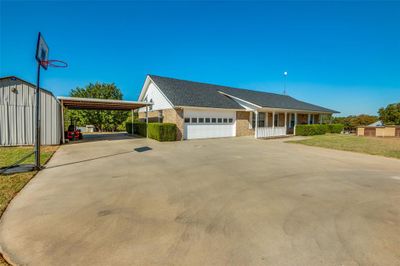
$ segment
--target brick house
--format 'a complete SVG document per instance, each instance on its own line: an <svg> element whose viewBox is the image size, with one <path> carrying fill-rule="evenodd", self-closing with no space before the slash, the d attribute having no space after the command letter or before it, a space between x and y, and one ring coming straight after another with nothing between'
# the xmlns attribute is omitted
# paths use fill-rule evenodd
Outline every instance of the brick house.
<svg viewBox="0 0 400 266"><path fill-rule="evenodd" d="M258 138L281 136L293 134L296 124L308 124L321 123L323 115L330 115L338 112L330 109L297 100L289 96L271 93L222 86L163 77L148 74L138 100L151 102L152 104L146 112L145 108L139 109L139 119L143 120L147 118L149 122L164 122L175 123L178 129L177 140L187 139L210 138L242 136L254 136Z"/></svg>

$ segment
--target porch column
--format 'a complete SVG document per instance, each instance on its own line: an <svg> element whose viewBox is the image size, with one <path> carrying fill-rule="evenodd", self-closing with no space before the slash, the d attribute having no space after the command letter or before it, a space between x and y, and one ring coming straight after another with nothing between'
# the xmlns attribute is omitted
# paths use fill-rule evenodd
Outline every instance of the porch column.
<svg viewBox="0 0 400 266"><path fill-rule="evenodd" d="M131 113L131 123L132 121L131 125L132 135L134 135L134 128L133 124L134 116L134 111L132 108Z"/></svg>
<svg viewBox="0 0 400 266"><path fill-rule="evenodd" d="M258 138L258 111L255 111L255 138Z"/></svg>
<svg viewBox="0 0 400 266"><path fill-rule="evenodd" d="M275 124L274 126L275 122L275 111L273 111L272 116L272 128L275 128Z"/></svg>
<svg viewBox="0 0 400 266"><path fill-rule="evenodd" d="M322 124L322 114L319 114L319 124Z"/></svg>
<svg viewBox="0 0 400 266"><path fill-rule="evenodd" d="M148 105L146 105L146 138L148 138Z"/></svg>
<svg viewBox="0 0 400 266"><path fill-rule="evenodd" d="M287 131L287 112L285 112L284 117L285 119L284 126Z"/></svg>
<svg viewBox="0 0 400 266"><path fill-rule="evenodd" d="M269 116L267 111L266 113L265 111L265 127L268 127L268 122L269 124L268 118L269 120L268 116Z"/></svg>
<svg viewBox="0 0 400 266"><path fill-rule="evenodd" d="M308 114L308 119L307 124L309 125L310 124L310 120L311 114Z"/></svg>
<svg viewBox="0 0 400 266"><path fill-rule="evenodd" d="M297 119L298 118L297 115L299 114L295 113L294 114L294 132L293 130L295 136L296 134Z"/></svg>

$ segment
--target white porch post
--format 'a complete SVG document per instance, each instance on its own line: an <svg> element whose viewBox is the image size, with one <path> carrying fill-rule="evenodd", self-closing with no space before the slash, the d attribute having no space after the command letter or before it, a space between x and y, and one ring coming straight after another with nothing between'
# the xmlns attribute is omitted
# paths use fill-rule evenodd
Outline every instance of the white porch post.
<svg viewBox="0 0 400 266"><path fill-rule="evenodd" d="M297 115L299 114L295 113L294 114L294 132L293 130L295 136L296 134L297 119L298 118Z"/></svg>
<svg viewBox="0 0 400 266"><path fill-rule="evenodd" d="M268 115L269 117L268 112L265 113L265 117L266 121L265 119L266 123L265 121L265 127L268 127L268 122L269 124L268 118L269 120Z"/></svg>
<svg viewBox="0 0 400 266"><path fill-rule="evenodd" d="M310 120L311 114L308 114L308 119L307 124L309 125L310 124Z"/></svg>
<svg viewBox="0 0 400 266"><path fill-rule="evenodd" d="M319 124L322 124L322 114L319 114Z"/></svg>
<svg viewBox="0 0 400 266"><path fill-rule="evenodd" d="M275 111L273 111L272 116L272 128L275 128Z"/></svg>
<svg viewBox="0 0 400 266"><path fill-rule="evenodd" d="M285 131L285 136L287 132L287 113L286 111L284 117L285 121L284 123Z"/></svg>
<svg viewBox="0 0 400 266"><path fill-rule="evenodd" d="M255 138L258 138L258 111L255 111Z"/></svg>
<svg viewBox="0 0 400 266"><path fill-rule="evenodd" d="M148 138L148 105L146 105L146 138Z"/></svg>

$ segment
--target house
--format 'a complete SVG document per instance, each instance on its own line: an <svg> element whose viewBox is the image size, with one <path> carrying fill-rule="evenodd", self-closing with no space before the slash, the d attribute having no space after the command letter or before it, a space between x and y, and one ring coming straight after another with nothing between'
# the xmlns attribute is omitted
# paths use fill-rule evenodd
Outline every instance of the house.
<svg viewBox="0 0 400 266"><path fill-rule="evenodd" d="M337 113L337 111L301 101L287 95L263 92L190 81L152 75L148 75L145 81L138 100L152 103L148 110L144 108L139 109L139 119L143 120L147 119L151 122L166 122L175 123L178 129L177 140L188 139L211 138L243 136L254 136L258 138L263 138L293 134L297 124L308 124L321 123L322 116Z"/></svg>

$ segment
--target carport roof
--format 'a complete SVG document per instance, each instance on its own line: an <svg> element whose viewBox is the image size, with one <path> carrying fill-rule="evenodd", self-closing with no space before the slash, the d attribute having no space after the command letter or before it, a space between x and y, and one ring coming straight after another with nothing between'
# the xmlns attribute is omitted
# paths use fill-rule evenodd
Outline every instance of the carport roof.
<svg viewBox="0 0 400 266"><path fill-rule="evenodd" d="M131 110L151 105L153 103L134 101L114 100L106 99L88 98L68 97L56 97L61 101L62 105L70 109L75 109L98 110Z"/></svg>

